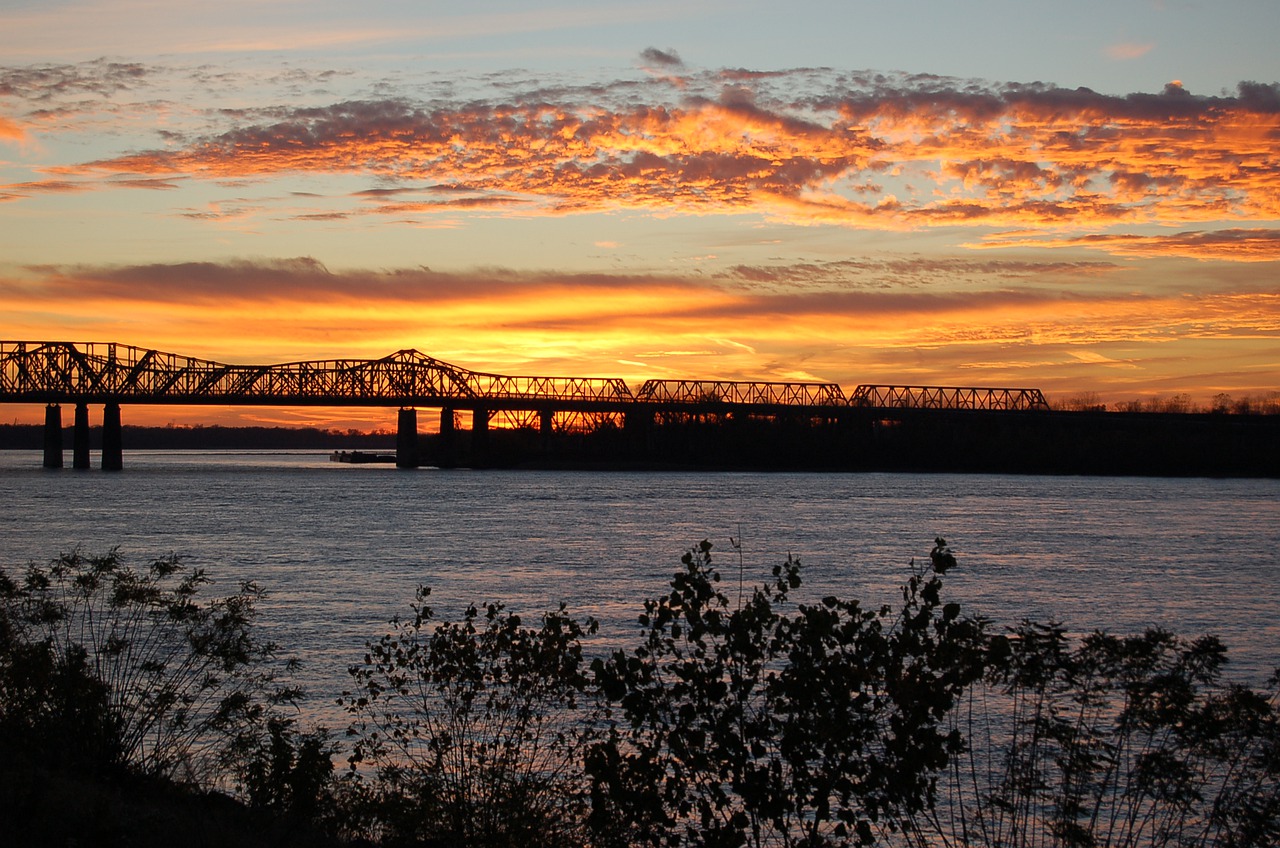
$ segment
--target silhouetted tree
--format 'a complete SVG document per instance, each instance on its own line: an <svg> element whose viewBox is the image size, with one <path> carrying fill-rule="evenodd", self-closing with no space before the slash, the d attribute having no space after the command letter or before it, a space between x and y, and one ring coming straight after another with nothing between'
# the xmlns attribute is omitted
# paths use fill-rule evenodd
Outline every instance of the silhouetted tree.
<svg viewBox="0 0 1280 848"><path fill-rule="evenodd" d="M6 742L44 757L56 754L85 769L122 769L136 773L199 781L218 769L212 756L220 744L263 712L274 697L290 697L291 690L275 691L269 662L276 654L276 645L257 639L251 627L261 592L255 584L245 583L227 597L202 602L197 595L208 582L202 571L185 567L176 555L157 559L138 571L124 564L115 550L101 556L63 555L46 566L31 564L17 580L0 568L0 721Z"/></svg>
<svg viewBox="0 0 1280 848"><path fill-rule="evenodd" d="M913 568L898 609L864 610L858 602L828 597L813 605L790 605L787 594L801 584L799 561L791 559L774 570L774 583L757 588L746 602L736 606L719 590L720 574L711 566L711 544L704 542L686 555L669 594L647 602L641 620L643 643L631 652L618 651L595 667L605 693L618 707L618 723L608 738L594 745L586 766L593 782L594 822L602 839L622 844L722 846L871 844L929 806L936 776L963 747L962 735L945 721L959 694L982 673L985 641L982 622L960 616L959 606L940 601L940 579Z"/></svg>
<svg viewBox="0 0 1280 848"><path fill-rule="evenodd" d="M557 846L582 843L587 790L580 766L594 714L591 687L579 640L596 629L593 620L581 625L562 609L544 614L538 627L527 627L500 603L469 607L460 621L437 623L426 601L430 590L420 588L412 618L368 648L364 664L350 669L356 688L344 700L354 718L350 733L356 739L351 761L354 774L365 783L363 810L370 827L388 844L415 843L478 846ZM374 768L367 778L360 769Z"/></svg>
<svg viewBox="0 0 1280 848"><path fill-rule="evenodd" d="M1221 679L1226 650L1213 636L1184 640L1158 628L1124 638L1097 632L1073 643L1060 625L1024 622L1007 636L996 636L985 678L951 720L969 739L969 754L954 762L935 815L915 821L920 844L947 846L1047 846L1051 848L1154 848L1158 846L1256 848L1280 844L1280 727L1275 678L1269 695Z"/></svg>

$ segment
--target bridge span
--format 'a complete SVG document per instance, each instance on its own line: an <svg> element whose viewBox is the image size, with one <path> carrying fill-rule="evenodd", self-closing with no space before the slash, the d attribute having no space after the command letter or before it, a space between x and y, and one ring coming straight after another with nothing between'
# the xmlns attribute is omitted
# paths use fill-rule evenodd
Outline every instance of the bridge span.
<svg viewBox="0 0 1280 848"><path fill-rule="evenodd" d="M514 376L472 371L408 349L374 360L336 359L265 365L232 365L116 343L43 341L0 341L0 403L46 403L45 466L62 467L61 403L74 403L73 460L75 467L88 467L88 405L103 404L103 468L122 468L120 405L398 406L397 462L407 468L417 464L417 407L440 409L441 436L453 435L459 411L470 412L473 442L493 427L535 427L543 432L589 430L607 423L642 429L660 418L708 416L840 419L854 411L922 409L1024 411L1049 409L1039 389L1011 388L859 385L849 397L835 383L707 380L648 380L634 390L620 378Z"/></svg>

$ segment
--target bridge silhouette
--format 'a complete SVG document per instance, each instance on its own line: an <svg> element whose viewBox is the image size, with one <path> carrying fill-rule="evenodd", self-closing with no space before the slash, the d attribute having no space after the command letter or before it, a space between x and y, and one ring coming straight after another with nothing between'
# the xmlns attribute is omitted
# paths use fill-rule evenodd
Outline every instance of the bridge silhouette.
<svg viewBox="0 0 1280 848"><path fill-rule="evenodd" d="M608 423L636 430L660 421L703 416L839 420L851 414L900 410L974 410L1019 412L1049 409L1039 389L892 385L858 385L848 397L836 383L708 380L647 380L634 390L622 378L514 376L468 370L409 349L375 360L337 359L266 365L233 365L116 343L45 341L0 341L0 403L46 403L45 465L62 467L61 403L76 403L73 449L75 467L88 467L88 404L103 404L103 468L122 468L120 405L399 406L397 463L407 467L417 464L417 407L440 409L440 434L449 439L458 427L457 412L471 412L472 443L480 444L489 428L535 428L543 432L590 431Z"/></svg>

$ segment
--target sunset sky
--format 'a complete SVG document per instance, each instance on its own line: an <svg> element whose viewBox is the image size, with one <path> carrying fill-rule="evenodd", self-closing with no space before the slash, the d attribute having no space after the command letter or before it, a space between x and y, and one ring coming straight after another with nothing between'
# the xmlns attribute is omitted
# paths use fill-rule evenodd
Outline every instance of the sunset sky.
<svg viewBox="0 0 1280 848"><path fill-rule="evenodd" d="M237 364L380 357L407 347L473 370L525 375L783 380L1037 387L1056 400L1092 393L1107 403L1159 396L1265 395L1280 389L1280 11L1277 0L1168 0L924 2L477 2L254 0L0 0L0 339L112 341ZM126 423L205 421L392 427L394 410L153 410L126 412ZM0 419L37 422L41 409L9 407Z"/></svg>

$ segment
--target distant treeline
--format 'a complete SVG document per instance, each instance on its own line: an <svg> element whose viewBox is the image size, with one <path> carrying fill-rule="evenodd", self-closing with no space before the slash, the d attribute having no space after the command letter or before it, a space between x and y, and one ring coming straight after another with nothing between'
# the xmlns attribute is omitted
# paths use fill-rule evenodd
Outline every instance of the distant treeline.
<svg viewBox="0 0 1280 848"><path fill-rule="evenodd" d="M125 449L381 449L395 447L395 432L378 432L368 433L357 430L338 430L314 428L202 425L188 427L170 426L139 426L125 424L121 430ZM0 449L42 450L44 427L37 424L0 424ZM90 428L90 449L100 450L102 430L99 425ZM64 427L64 446L70 449L72 427Z"/></svg>
<svg viewBox="0 0 1280 848"><path fill-rule="evenodd" d="M1227 393L1218 393L1212 397L1207 405L1197 403L1186 393L1115 402L1109 405L1101 401L1096 393L1088 392L1050 402L1053 408L1062 411L1084 411L1099 412L1191 414L1204 413L1244 415L1280 415L1280 391L1273 391L1260 395L1247 395L1235 397Z"/></svg>
<svg viewBox="0 0 1280 848"><path fill-rule="evenodd" d="M536 429L490 429L479 438L464 429L447 436L420 435L420 464L444 467L536 468L581 468L866 471L1181 476L1280 477L1280 415L1257 414L1055 411L1008 412L927 410L855 410L838 417L702 415L668 419L645 426L619 426L607 421L592 432L541 432ZM137 427L123 427L124 450L159 449L396 450L395 433L273 427ZM0 425L0 449L43 450L42 425ZM100 447L101 428L91 431L91 448ZM70 427L63 445L71 446Z"/></svg>
<svg viewBox="0 0 1280 848"><path fill-rule="evenodd" d="M750 470L879 471L1175 476L1280 477L1280 416L1197 414L900 410L889 412L864 411L835 420L707 417L640 428L605 427L591 434L558 434L550 440L531 430L493 430L478 452L466 432L459 432L451 445L434 436L422 439L423 464L502 467L600 467Z"/></svg>
<svg viewBox="0 0 1280 848"><path fill-rule="evenodd" d="M870 464L897 470L1113 475L1280 477L1280 416L1155 413L942 413L933 415L919 412L891 421L879 421L867 459Z"/></svg>

